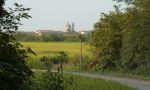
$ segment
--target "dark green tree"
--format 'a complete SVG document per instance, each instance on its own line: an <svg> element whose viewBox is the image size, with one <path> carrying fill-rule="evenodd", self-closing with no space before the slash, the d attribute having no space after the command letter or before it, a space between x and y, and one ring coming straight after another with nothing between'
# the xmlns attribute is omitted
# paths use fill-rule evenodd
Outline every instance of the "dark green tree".
<svg viewBox="0 0 150 90"><path fill-rule="evenodd" d="M129 72L137 74L141 74L150 75L150 34L150 29L149 31L150 25L150 7L149 5L150 1L148 0L114 0L120 2L124 2L128 5L127 6L123 11L120 11L118 7L115 6L116 10L115 12L108 14L103 14L102 17L99 22L94 25L94 29L91 41L91 44L94 49L94 55L96 56L95 59L99 61L99 68L105 69L110 68L121 68L119 69L125 72Z"/></svg>
<svg viewBox="0 0 150 90"><path fill-rule="evenodd" d="M93 53L95 57L96 58L94 59L99 61L99 68L103 70L109 69L114 70L115 70L119 63L120 57L120 52L122 45L122 36L124 20L123 16L124 18L123 12L122 14L116 6L116 11L112 12L109 14L102 14L102 17L99 22L97 22L94 26L94 30L91 39L90 44L94 49L93 48Z"/></svg>
<svg viewBox="0 0 150 90"><path fill-rule="evenodd" d="M32 71L30 69L26 64L27 57L29 56L26 54L33 51L29 48L27 50L23 48L23 47L20 43L16 42L16 41L13 36L14 34L18 29L18 28L21 24L20 22L21 18L30 18L30 17L26 11L30 10L29 8L25 8L21 5L19 5L15 3L15 9L12 9L10 8L7 10L3 8L4 2L3 0L0 0L0 90L19 90L22 85L23 85L24 81L28 80L32 75Z"/></svg>
<svg viewBox="0 0 150 90"><path fill-rule="evenodd" d="M127 22L128 22L126 26L126 32L124 33L123 44L121 54L122 59L121 60L124 71L129 71L136 74L141 74L150 75L150 41L150 29L149 31L150 25L150 8L148 4L150 1L148 0L135 0L137 1L133 3L134 7L127 8L127 12L128 18Z"/></svg>
<svg viewBox="0 0 150 90"><path fill-rule="evenodd" d="M68 56L63 50L62 53L61 51L57 57L55 57L49 58L45 56L40 59L42 60L40 61L45 62L46 67L47 71L48 72L44 73L43 72L41 85L44 89L45 90L66 90L69 86L73 84L73 79L72 77L68 78L65 77L63 73L63 64L67 62L68 60ZM57 69L58 70L54 71L52 69L54 65L57 65Z"/></svg>

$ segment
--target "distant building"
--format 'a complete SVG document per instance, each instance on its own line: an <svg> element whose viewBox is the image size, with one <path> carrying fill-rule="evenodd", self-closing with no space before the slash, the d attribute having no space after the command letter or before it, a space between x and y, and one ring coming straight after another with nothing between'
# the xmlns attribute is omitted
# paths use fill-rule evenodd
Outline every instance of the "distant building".
<svg viewBox="0 0 150 90"><path fill-rule="evenodd" d="M64 33L62 31L58 31L50 30L37 30L36 33L37 34L39 35L52 33L54 34L55 33Z"/></svg>
<svg viewBox="0 0 150 90"><path fill-rule="evenodd" d="M65 25L64 30L64 32L74 32L75 30L75 24L74 23L70 24L69 22Z"/></svg>
<svg viewBox="0 0 150 90"><path fill-rule="evenodd" d="M36 34L34 32L30 31L18 31L15 33L19 33L31 35Z"/></svg>
<svg viewBox="0 0 150 90"><path fill-rule="evenodd" d="M57 33L58 34L63 33L67 33L67 32L71 33L75 33L75 24L74 23L70 24L69 22L65 25L64 30L65 31L52 30L37 30L36 33L38 35L46 34L53 33Z"/></svg>

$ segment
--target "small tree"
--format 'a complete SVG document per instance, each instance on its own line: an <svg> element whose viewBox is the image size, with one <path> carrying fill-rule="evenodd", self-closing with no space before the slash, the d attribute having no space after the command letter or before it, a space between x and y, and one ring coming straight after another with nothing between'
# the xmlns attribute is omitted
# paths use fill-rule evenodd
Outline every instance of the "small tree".
<svg viewBox="0 0 150 90"><path fill-rule="evenodd" d="M68 61L68 57L66 53L63 51L64 52L60 52L59 55L59 56L52 58L45 57L45 56L41 58L41 60L43 63L44 61L47 68L48 69L46 73L43 73L43 77L41 81L41 84L44 89L45 90L66 90L67 87L71 85L72 85L73 79L72 77L68 78L65 77L63 73L63 63L67 62ZM54 64L58 66L57 70L56 71L52 71L52 68Z"/></svg>
<svg viewBox="0 0 150 90"><path fill-rule="evenodd" d="M98 22L94 25L94 29L93 33L91 37L90 44L92 47L93 49L94 59L99 62L98 63L99 69L104 70L116 70L118 68L119 64L118 65L120 58L120 50L122 46L122 35L124 20L123 21L124 15L119 10L118 12L118 8L115 9L117 10L108 14L102 14L102 16L99 22Z"/></svg>

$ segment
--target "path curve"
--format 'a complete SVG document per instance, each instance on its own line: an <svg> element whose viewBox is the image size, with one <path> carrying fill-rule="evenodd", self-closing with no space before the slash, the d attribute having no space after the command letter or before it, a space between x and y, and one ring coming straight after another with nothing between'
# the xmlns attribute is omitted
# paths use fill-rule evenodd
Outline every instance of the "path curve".
<svg viewBox="0 0 150 90"><path fill-rule="evenodd" d="M97 74L85 73L75 72L71 72L71 74L83 76L88 77L95 78L99 78L103 79L108 80L119 82L119 83L128 85L129 87L133 87L138 89L141 90L150 90L150 81L145 81L132 79L119 77L110 76Z"/></svg>
<svg viewBox="0 0 150 90"><path fill-rule="evenodd" d="M133 79L126 78L120 77L110 76L98 74L87 73L75 72L63 72L66 73L70 73L70 74L83 76L93 78L100 78L105 80L109 80L119 82L119 83L127 85L127 86L136 88L140 90L150 90L150 81L145 81ZM32 71L39 71L44 72L47 70L42 70L32 69Z"/></svg>

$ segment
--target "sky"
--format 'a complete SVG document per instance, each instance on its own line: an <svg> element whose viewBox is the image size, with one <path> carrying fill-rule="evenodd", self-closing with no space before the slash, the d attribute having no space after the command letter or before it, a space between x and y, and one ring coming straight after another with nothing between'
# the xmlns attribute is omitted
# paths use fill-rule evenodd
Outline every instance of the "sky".
<svg viewBox="0 0 150 90"><path fill-rule="evenodd" d="M94 23L95 23L100 19L101 13L106 12L104 13L108 13L110 11L114 10L113 5L116 3L112 1L114 0L6 0L6 7L12 7L14 2L25 5L23 6L25 7L32 8L30 12L29 13L32 17L32 18L27 20L23 20L23 26L20 27L20 31L27 31L46 30L52 30L63 31L64 29L64 25L68 22L72 23L73 21L75 24L75 29L76 31L87 30L92 30L93 28Z"/></svg>

